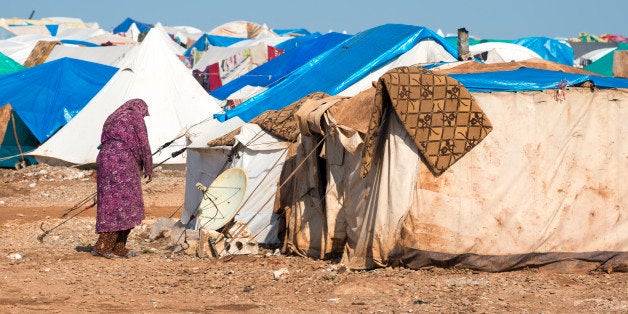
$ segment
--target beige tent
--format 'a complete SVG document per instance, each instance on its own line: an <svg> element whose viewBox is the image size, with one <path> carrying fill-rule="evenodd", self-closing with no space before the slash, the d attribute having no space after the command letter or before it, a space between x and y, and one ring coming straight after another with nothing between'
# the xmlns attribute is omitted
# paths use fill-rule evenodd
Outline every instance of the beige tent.
<svg viewBox="0 0 628 314"><path fill-rule="evenodd" d="M300 149L307 152L315 146L308 143L325 136L324 148L320 152L327 169L321 169L316 161L306 162L295 176L291 198L282 198L288 226L285 244L286 251L318 258L342 254L344 263L355 270L395 264L418 269L425 266L462 267L487 271L501 271L550 265L564 269L598 267L626 271L628 267L628 222L625 199L628 189L621 181L626 176L628 148L622 144L625 133L621 123L627 118L625 107L628 91L611 89L569 88L563 100L557 99L555 91L527 92L471 93L475 102L490 121L485 126L485 131L461 157L438 169L439 163L412 131L417 124L398 104L404 95L415 95L422 87L399 83L397 90L388 88L392 79L380 81L379 88L368 90L357 96L337 103L325 112L299 112L299 119L307 122L308 128L302 134L313 134L315 140L302 138ZM383 107L380 123L374 123L370 113L377 102L375 95L382 95L379 105ZM365 167L364 146L373 148L371 167ZM312 174L325 179L325 186L321 188ZM369 126L377 135L366 141ZM416 98L405 105L418 104Z"/></svg>
<svg viewBox="0 0 628 314"><path fill-rule="evenodd" d="M624 89L592 89L588 87L569 87L560 98L555 91L470 93L450 77L411 67L392 69L380 78L377 86L352 97L311 95L279 111L265 113L256 121L266 131L289 142L275 201L275 212L285 219L284 252L317 258L341 256L344 264L353 269L366 269L393 265L413 268L432 267L462 267L486 271L505 271L529 267L553 266L564 270L600 268L618 271L628 271L628 221L625 201L628 189L621 181L626 176L628 149L622 142L626 135L622 123L627 117L625 108L628 91ZM263 116L289 118L265 120Z"/></svg>

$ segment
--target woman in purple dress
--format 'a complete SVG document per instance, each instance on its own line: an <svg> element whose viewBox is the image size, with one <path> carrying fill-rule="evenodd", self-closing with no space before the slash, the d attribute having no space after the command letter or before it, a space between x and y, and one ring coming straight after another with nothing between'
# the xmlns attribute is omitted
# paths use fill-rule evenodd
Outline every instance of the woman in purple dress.
<svg viewBox="0 0 628 314"><path fill-rule="evenodd" d="M127 238L132 228L140 224L145 217L145 213L141 183L141 174L142 170L149 183L152 178L152 157L144 117L149 115L147 105L142 99L131 99L121 106L106 119L102 130L100 151L97 158L97 204L96 231L99 235L98 239L92 250L92 255L112 258L116 256L125 257L132 257L136 255L134 251L126 248Z"/></svg>

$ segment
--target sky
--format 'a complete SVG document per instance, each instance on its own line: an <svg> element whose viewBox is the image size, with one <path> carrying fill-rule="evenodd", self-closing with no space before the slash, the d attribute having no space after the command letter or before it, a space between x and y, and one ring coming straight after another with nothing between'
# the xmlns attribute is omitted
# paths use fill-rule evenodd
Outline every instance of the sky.
<svg viewBox="0 0 628 314"><path fill-rule="evenodd" d="M1 0L0 17L9 18L13 17L28 18L34 10L33 20L48 17L71 17L80 18L85 22L97 22L101 28L110 31L128 17L141 22L152 24L159 22L166 26L192 26L207 32L225 23L233 21L249 21L276 29L289 29L304 28L311 32L325 33L332 31L353 34L377 26L390 23L423 26L436 31L440 29L443 33L455 35L458 29L464 27L471 36L482 39L515 39L523 37L542 36L557 38L577 37L582 31L593 35L610 34L628 36L628 0L600 0L596 1L574 0L538 0L516 1L503 0L473 1L452 0L444 1L400 0L315 0L311 1L289 0L268 0L262 1L234 0L102 0Z"/></svg>

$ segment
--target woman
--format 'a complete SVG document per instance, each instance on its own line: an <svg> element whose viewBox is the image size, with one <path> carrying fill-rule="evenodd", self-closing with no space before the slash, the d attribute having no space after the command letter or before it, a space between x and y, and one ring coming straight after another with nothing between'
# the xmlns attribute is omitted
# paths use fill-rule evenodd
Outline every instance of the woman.
<svg viewBox="0 0 628 314"><path fill-rule="evenodd" d="M92 249L92 255L109 258L120 257L132 257L137 256L135 252L126 248L126 242L131 229L141 223L145 215L141 184L141 172L151 181L153 173L152 168L152 156L149 144L144 117L149 115L147 105L142 99L131 99L121 106L106 119L102 130L100 151L97 158L97 203L96 232L100 236Z"/></svg>

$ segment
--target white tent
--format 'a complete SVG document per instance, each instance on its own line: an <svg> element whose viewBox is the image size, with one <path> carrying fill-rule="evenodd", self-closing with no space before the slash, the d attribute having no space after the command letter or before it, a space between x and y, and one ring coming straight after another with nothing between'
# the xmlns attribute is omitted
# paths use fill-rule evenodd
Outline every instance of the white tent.
<svg viewBox="0 0 628 314"><path fill-rule="evenodd" d="M591 51L586 53L580 57L575 59L574 62L574 66L582 68L593 62L594 62L611 52L616 50L618 48L614 47L610 47L608 48L602 48Z"/></svg>
<svg viewBox="0 0 628 314"><path fill-rule="evenodd" d="M223 170L233 167L239 167L245 169L248 179L248 186L244 200L234 220L245 223L248 229L257 241L268 244L277 244L281 242L278 238L279 219L274 212L276 189L286 156L288 144L265 132L257 124L242 124L241 119L229 119L225 124L225 129L230 131L240 126L240 133L235 137L237 142L233 149L229 147L208 147L207 142L212 136L204 135L203 139L188 153L185 201L185 205L181 219L182 223L192 225L193 216L198 216L197 209L203 194L195 188L196 181L208 186ZM234 154L231 158L227 158L229 154Z"/></svg>
<svg viewBox="0 0 628 314"><path fill-rule="evenodd" d="M4 54L22 65L28 58L31 52L35 46L39 41L55 41L58 39L49 35L32 34L30 35L21 35L10 38L4 40L0 40L0 52Z"/></svg>
<svg viewBox="0 0 628 314"><path fill-rule="evenodd" d="M109 114L129 99L138 98L145 100L149 108L150 116L145 118L152 150L183 134L187 128L212 118L213 114L222 112L217 100L208 95L191 75L190 71L172 52L165 35L159 29L152 29L139 46L128 54L126 58L119 64L120 69L94 98L65 126L32 153L40 160L52 158L76 164L94 163L98 152L97 148L100 143L100 136L102 125ZM181 138L169 147L160 155L154 156L156 163L164 160L173 152L186 145L186 138ZM167 164L184 164L185 154L178 157L170 159Z"/></svg>
<svg viewBox="0 0 628 314"><path fill-rule="evenodd" d="M293 252L318 258L329 253L344 253L343 261L347 267L359 269L390 265L402 265L413 268L436 266L450 267L454 266L491 271L503 271L558 263L563 269L604 266L610 269L628 266L628 217L625 212L628 189L622 182L627 173L628 146L622 145L625 131L622 124L627 114L625 107L628 92L624 89L595 89L573 87L566 91L565 99L557 99L555 91L470 93L492 123L492 132L440 175L436 176L428 169L404 123L394 111L386 115L379 133L372 167L365 179L360 178L364 133L359 129L369 125L370 114L364 115L375 94L374 88L369 99L352 108L332 110L323 118L307 123L323 129L328 136L325 145L327 188L324 209L303 208L295 201L288 223L288 247ZM399 88L399 92L415 95L418 91ZM308 182L302 181L294 184L303 187ZM408 78L399 78L399 82L409 82ZM405 116L407 124L412 125L411 119Z"/></svg>
<svg viewBox="0 0 628 314"><path fill-rule="evenodd" d="M118 66L125 58L131 49L136 45L105 46L97 47L71 46L72 45L56 45L47 57L45 63L66 57L87 61L113 66Z"/></svg>
<svg viewBox="0 0 628 314"><path fill-rule="evenodd" d="M477 57L479 55L486 54L485 57L479 56L487 63L494 63L526 60L532 58L536 58L543 59L538 54L530 49L517 44L500 42L488 42L468 46L469 50L472 55Z"/></svg>

